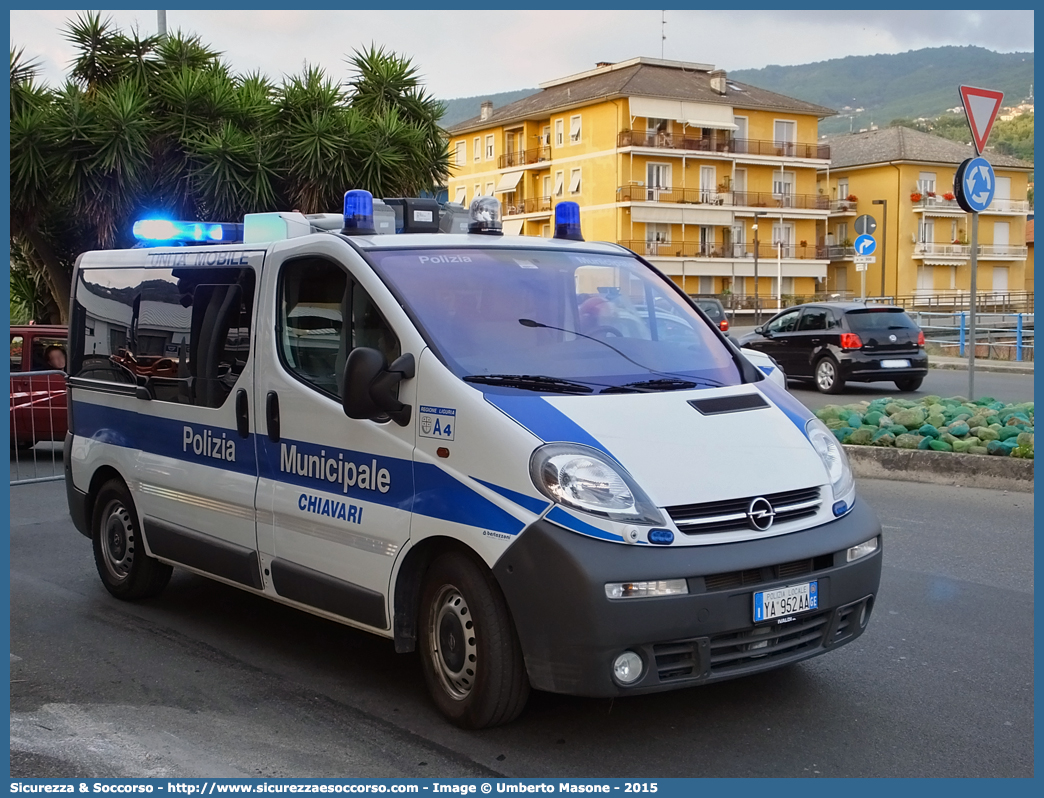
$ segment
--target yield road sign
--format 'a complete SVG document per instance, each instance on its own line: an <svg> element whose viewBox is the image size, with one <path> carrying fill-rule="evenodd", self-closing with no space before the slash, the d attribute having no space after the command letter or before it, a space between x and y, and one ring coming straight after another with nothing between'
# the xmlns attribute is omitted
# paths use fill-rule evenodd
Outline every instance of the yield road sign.
<svg viewBox="0 0 1044 798"><path fill-rule="evenodd" d="M996 190L996 178L991 164L985 159L981 157L968 159L961 163L955 173L954 184L956 199L960 207L968 212L979 213L985 210L991 203Z"/></svg>
<svg viewBox="0 0 1044 798"><path fill-rule="evenodd" d="M994 122L1000 109L1004 92L961 85L959 88L962 101L970 126L977 154L981 155L984 150Z"/></svg>
<svg viewBox="0 0 1044 798"><path fill-rule="evenodd" d="M877 225L876 221L872 215L864 214L856 218L854 225L855 232L860 235L864 234L871 235L876 231Z"/></svg>
<svg viewBox="0 0 1044 798"><path fill-rule="evenodd" d="M872 236L864 234L858 236L855 241L854 246L856 255L870 255L876 250L876 241Z"/></svg>

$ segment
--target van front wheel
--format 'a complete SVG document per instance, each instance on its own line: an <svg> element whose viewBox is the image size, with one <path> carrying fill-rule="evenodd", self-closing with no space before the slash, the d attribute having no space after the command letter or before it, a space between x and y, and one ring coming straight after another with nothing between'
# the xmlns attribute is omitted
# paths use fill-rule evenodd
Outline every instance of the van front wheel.
<svg viewBox="0 0 1044 798"><path fill-rule="evenodd" d="M97 569L105 587L115 597L126 600L145 598L157 595L165 588L172 574L172 567L146 555L140 532L140 527L131 496L122 481L114 479L104 483L95 500L92 528L92 540Z"/></svg>
<svg viewBox="0 0 1044 798"><path fill-rule="evenodd" d="M502 594L490 571L462 554L454 552L440 555L429 567L421 597L421 656L427 688L440 711L455 724L467 729L481 729L509 722L520 714L528 698L529 686L519 642Z"/></svg>

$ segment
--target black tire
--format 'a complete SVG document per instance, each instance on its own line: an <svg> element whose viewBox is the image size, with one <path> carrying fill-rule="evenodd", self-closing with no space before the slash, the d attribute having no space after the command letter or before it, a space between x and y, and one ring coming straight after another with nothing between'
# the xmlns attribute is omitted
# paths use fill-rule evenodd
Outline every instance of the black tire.
<svg viewBox="0 0 1044 798"><path fill-rule="evenodd" d="M118 478L104 483L95 500L92 522L92 536L96 567L106 589L118 599L133 600L156 596L165 588L172 574L172 567L146 555L141 538L139 522L132 499L125 484Z"/></svg>
<svg viewBox="0 0 1044 798"><path fill-rule="evenodd" d="M816 363L814 371L814 382L818 390L823 393L832 394L840 393L845 388L845 382L840 375L840 370L836 360L829 356L824 356Z"/></svg>
<svg viewBox="0 0 1044 798"><path fill-rule="evenodd" d="M530 687L520 646L505 600L489 569L462 553L453 552L440 555L428 569L421 595L419 624L421 657L427 689L438 708L453 724L466 729L480 729L507 723L520 715L527 701Z"/></svg>
<svg viewBox="0 0 1044 798"><path fill-rule="evenodd" d="M898 390L902 392L912 392L918 390L922 384L923 378L918 377L916 378L910 378L895 380L895 384Z"/></svg>

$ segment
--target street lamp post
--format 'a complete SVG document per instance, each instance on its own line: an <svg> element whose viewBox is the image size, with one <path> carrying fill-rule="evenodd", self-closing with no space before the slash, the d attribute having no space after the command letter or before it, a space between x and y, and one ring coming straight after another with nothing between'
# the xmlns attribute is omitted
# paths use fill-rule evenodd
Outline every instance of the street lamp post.
<svg viewBox="0 0 1044 798"><path fill-rule="evenodd" d="M755 325L760 327L761 317L759 295L758 265L758 253L759 249L758 230L758 219L761 214L755 211L753 228L754 236L754 292L755 314Z"/></svg>
<svg viewBox="0 0 1044 798"><path fill-rule="evenodd" d="M881 199L872 200L872 205L879 205L883 206L882 213L881 272L881 297L885 297L886 289L885 277L886 263L887 229L887 200ZM898 285L896 288L898 294Z"/></svg>

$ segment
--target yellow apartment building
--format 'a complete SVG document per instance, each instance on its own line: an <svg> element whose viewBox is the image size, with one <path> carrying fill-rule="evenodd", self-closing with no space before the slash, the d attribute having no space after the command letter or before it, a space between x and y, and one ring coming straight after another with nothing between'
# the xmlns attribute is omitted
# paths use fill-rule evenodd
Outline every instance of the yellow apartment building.
<svg viewBox="0 0 1044 798"><path fill-rule="evenodd" d="M829 259L827 291L860 296L861 278L854 265L855 218L866 213L876 219L877 261L866 270L866 295L898 297L918 305L959 305L971 287L971 216L959 207L953 196L954 173L961 162L975 154L971 147L908 128L893 127L829 138L831 162L819 170L818 194L829 198L829 217L821 226L817 238ZM979 215L977 289L985 302L1024 304L1033 288L1032 265L1027 271L1027 181L1034 165L992 152L986 156L994 168L998 184L992 204Z"/></svg>
<svg viewBox="0 0 1044 798"><path fill-rule="evenodd" d="M818 141L818 120L835 111L734 81L711 65L636 57L620 63L600 63L593 70L543 83L538 93L498 109L485 102L480 115L449 129L452 176L448 182L449 200L468 205L477 195L496 196L502 203L505 233L551 236L555 203L567 200L578 202L585 239L618 242L642 255L693 294L732 294L753 303L755 268L763 306L772 307L781 290L785 302L825 290L829 261L816 239L817 228L825 228L830 212L828 199L817 192L817 173L829 164L830 148Z"/></svg>

